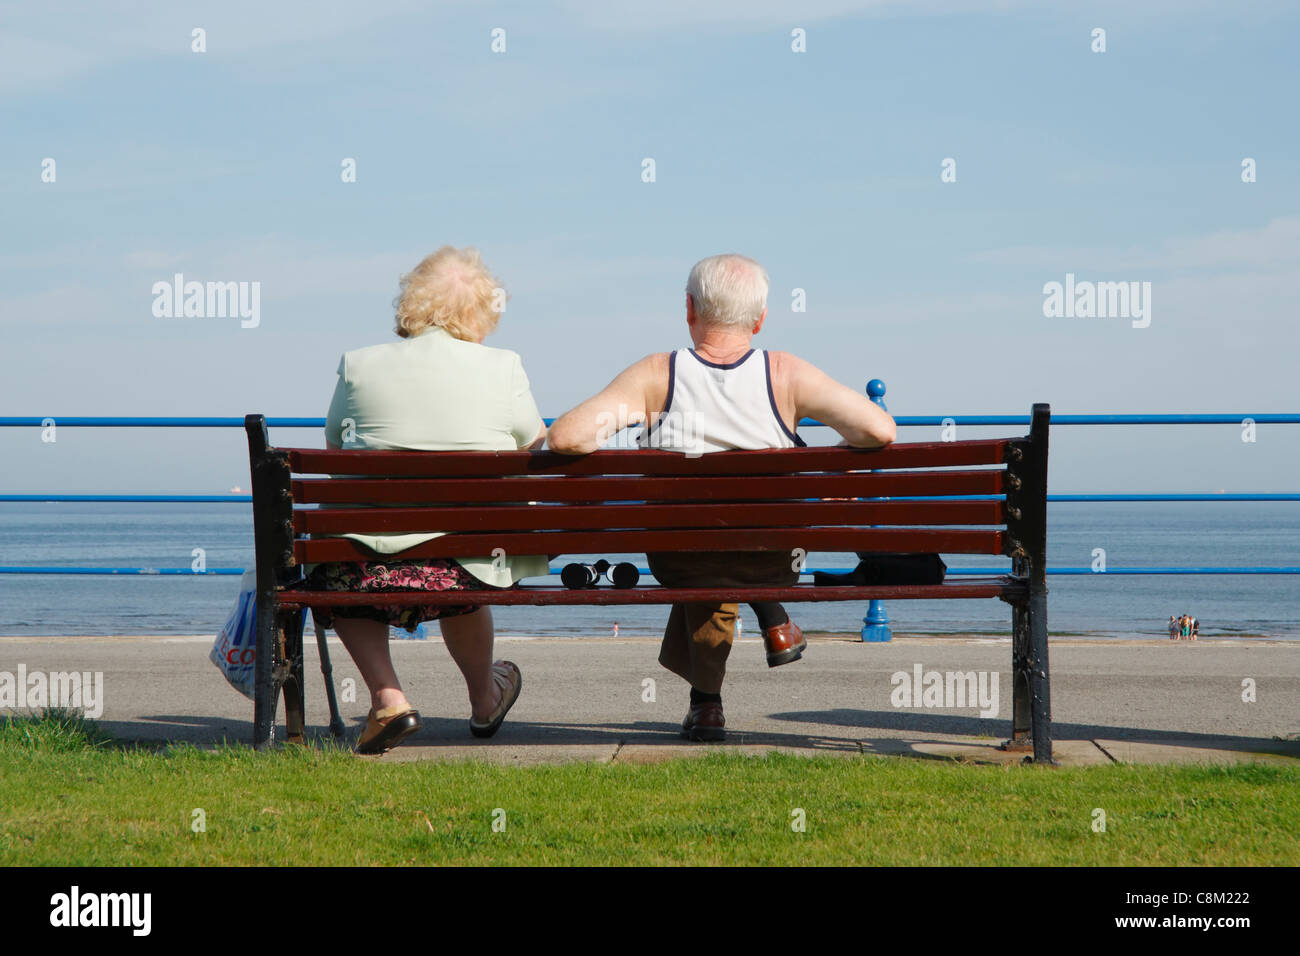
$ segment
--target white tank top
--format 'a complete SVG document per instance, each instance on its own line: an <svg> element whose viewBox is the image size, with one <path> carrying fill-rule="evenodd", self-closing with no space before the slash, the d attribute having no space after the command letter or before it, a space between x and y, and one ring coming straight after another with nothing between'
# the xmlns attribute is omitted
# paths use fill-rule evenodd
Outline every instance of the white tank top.
<svg viewBox="0 0 1300 956"><path fill-rule="evenodd" d="M765 350L751 350L735 362L723 365L707 361L690 349L681 349L669 355L669 384L663 412L638 436L637 445L695 455L734 449L786 448L806 445L783 421L777 408L771 381L770 359Z"/></svg>

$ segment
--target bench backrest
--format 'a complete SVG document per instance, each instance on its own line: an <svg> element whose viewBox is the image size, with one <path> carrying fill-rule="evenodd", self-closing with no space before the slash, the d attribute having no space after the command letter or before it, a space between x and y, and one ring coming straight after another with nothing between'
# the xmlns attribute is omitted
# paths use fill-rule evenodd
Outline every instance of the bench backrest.
<svg viewBox="0 0 1300 956"><path fill-rule="evenodd" d="M436 452L271 448L263 416L247 416L259 566L271 562L278 587L291 582L300 563L363 560L373 554L339 533L450 532L404 553L403 557L491 556L498 547L508 554L551 554L729 550L943 552L1013 556L1018 574L1041 572L1044 553L1048 406L1035 404L1028 437L929 443L899 443L877 450L817 447L716 453L695 457L654 450L603 450L581 458L549 452Z"/></svg>

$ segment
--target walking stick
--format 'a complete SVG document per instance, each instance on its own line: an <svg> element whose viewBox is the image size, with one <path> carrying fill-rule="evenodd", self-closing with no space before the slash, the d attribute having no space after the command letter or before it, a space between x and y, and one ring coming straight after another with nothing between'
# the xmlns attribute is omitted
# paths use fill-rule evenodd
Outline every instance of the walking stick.
<svg viewBox="0 0 1300 956"><path fill-rule="evenodd" d="M315 628L320 659L320 666L324 679L326 693L330 714L329 731L334 738L341 739L345 734L344 724L339 715L332 672L332 667L327 645L325 628L313 620Z"/></svg>

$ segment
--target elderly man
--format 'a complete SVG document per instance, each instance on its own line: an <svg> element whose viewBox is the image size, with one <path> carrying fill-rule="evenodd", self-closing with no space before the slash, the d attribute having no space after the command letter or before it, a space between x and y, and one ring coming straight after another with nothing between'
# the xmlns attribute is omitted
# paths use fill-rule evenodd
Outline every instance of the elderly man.
<svg viewBox="0 0 1300 956"><path fill-rule="evenodd" d="M721 255L701 260L691 270L686 289L686 323L694 348L648 355L619 374L604 390L555 421L549 433L549 447L567 454L587 454L599 448L621 427L646 422L639 444L694 455L729 449L779 448L805 445L795 432L800 419L808 415L834 428L851 447L879 447L894 441L896 432L893 418L860 393L837 382L812 365L788 353L752 349L751 340L765 324L768 275L758 263L740 255ZM737 604L674 604L666 627L659 662L691 685L690 707L682 728L683 736L695 740L725 740L721 690L735 631ZM781 585L798 581L789 555L782 552L736 552L724 554L648 554L654 576L667 587ZM770 667L797 659L806 645L801 632L778 604L756 605Z"/></svg>

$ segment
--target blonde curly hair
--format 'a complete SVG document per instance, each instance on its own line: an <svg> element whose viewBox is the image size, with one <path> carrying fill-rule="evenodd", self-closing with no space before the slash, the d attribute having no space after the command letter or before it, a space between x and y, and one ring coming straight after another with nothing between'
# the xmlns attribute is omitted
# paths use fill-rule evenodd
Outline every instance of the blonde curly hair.
<svg viewBox="0 0 1300 956"><path fill-rule="evenodd" d="M483 263L478 250L472 247L460 249L445 245L425 258L400 280L400 292L394 302L396 317L395 334L404 338L416 336L430 327L440 327L460 340L476 341L495 331L507 294Z"/></svg>

